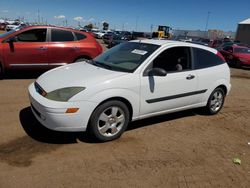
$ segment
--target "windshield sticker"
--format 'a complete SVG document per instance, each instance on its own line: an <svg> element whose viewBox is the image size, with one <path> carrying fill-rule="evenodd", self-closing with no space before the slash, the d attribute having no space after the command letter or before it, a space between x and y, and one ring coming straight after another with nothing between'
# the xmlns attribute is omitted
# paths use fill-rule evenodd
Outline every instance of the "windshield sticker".
<svg viewBox="0 0 250 188"><path fill-rule="evenodd" d="M147 51L136 49L134 49L131 53L142 55L144 55L148 53Z"/></svg>

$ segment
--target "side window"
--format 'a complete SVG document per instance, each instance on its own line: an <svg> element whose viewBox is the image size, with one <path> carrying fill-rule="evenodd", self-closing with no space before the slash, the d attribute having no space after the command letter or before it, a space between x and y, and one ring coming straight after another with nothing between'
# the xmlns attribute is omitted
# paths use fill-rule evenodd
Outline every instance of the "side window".
<svg viewBox="0 0 250 188"><path fill-rule="evenodd" d="M74 41L74 37L72 33L73 32L63 30L55 29L51 29L51 42L61 42Z"/></svg>
<svg viewBox="0 0 250 188"><path fill-rule="evenodd" d="M230 46L226 46L223 50L230 52L233 52L233 48Z"/></svg>
<svg viewBox="0 0 250 188"><path fill-rule="evenodd" d="M46 41L46 37L47 29L31 29L33 30L29 30L21 33L16 36L17 43L18 42L44 42Z"/></svg>
<svg viewBox="0 0 250 188"><path fill-rule="evenodd" d="M225 63L222 59L215 54L206 50L195 48L193 48L194 54L194 65L195 69L207 68L210 67Z"/></svg>
<svg viewBox="0 0 250 188"><path fill-rule="evenodd" d="M157 57L154 59L153 64L153 68L161 68L167 71L167 72L180 71L191 69L190 47L174 47L169 49L168 49L163 52Z"/></svg>
<svg viewBox="0 0 250 188"><path fill-rule="evenodd" d="M86 38L86 36L84 34L80 33L74 32L75 36L76 36L77 40L82 40Z"/></svg>

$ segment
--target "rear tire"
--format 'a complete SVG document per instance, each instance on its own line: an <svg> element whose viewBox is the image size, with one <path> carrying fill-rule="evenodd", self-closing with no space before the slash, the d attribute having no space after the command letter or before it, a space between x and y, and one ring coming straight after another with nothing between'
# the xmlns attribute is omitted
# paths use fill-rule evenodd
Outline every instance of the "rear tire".
<svg viewBox="0 0 250 188"><path fill-rule="evenodd" d="M119 138L126 129L130 119L130 115L129 111L127 107L123 102L115 100L111 100L113 101L108 101L98 106L92 114L89 123L88 127L88 131L92 137L97 140L103 142L110 141Z"/></svg>
<svg viewBox="0 0 250 188"><path fill-rule="evenodd" d="M211 94L208 100L206 107L205 106L206 111L209 115L213 115L218 113L221 109L223 106L225 98L225 93L223 89L219 87L215 89Z"/></svg>

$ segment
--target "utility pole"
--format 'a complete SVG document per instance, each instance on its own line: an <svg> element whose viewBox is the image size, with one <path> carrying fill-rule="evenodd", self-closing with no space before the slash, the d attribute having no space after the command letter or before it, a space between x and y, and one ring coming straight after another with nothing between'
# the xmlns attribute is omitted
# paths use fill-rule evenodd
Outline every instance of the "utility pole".
<svg viewBox="0 0 250 188"><path fill-rule="evenodd" d="M152 23L150 27L151 33L153 32L153 29L154 25Z"/></svg>
<svg viewBox="0 0 250 188"><path fill-rule="evenodd" d="M211 13L212 12L208 11L207 16L205 28L205 37L206 35L208 38L207 32L208 34L207 30L209 19Z"/></svg>
<svg viewBox="0 0 250 188"><path fill-rule="evenodd" d="M137 31L138 21L138 15L136 18L136 24L135 31Z"/></svg>
<svg viewBox="0 0 250 188"><path fill-rule="evenodd" d="M38 7L38 15L37 13L38 17L38 24L40 24L40 11Z"/></svg>

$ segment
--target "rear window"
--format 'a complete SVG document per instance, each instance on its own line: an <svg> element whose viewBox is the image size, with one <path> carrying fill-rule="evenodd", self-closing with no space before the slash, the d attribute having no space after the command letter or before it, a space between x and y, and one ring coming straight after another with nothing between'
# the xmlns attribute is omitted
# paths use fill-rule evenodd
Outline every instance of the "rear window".
<svg viewBox="0 0 250 188"><path fill-rule="evenodd" d="M51 32L51 41L54 42L61 42L74 41L74 37L72 32L63 30L56 29L52 29Z"/></svg>
<svg viewBox="0 0 250 188"><path fill-rule="evenodd" d="M201 49L197 48L193 48L194 56L194 68L197 69L206 68L218 65L225 63L222 59L215 54L206 50Z"/></svg>
<svg viewBox="0 0 250 188"><path fill-rule="evenodd" d="M74 33L77 39L78 40L82 40L86 38L86 36L84 34L75 32L76 33Z"/></svg>

